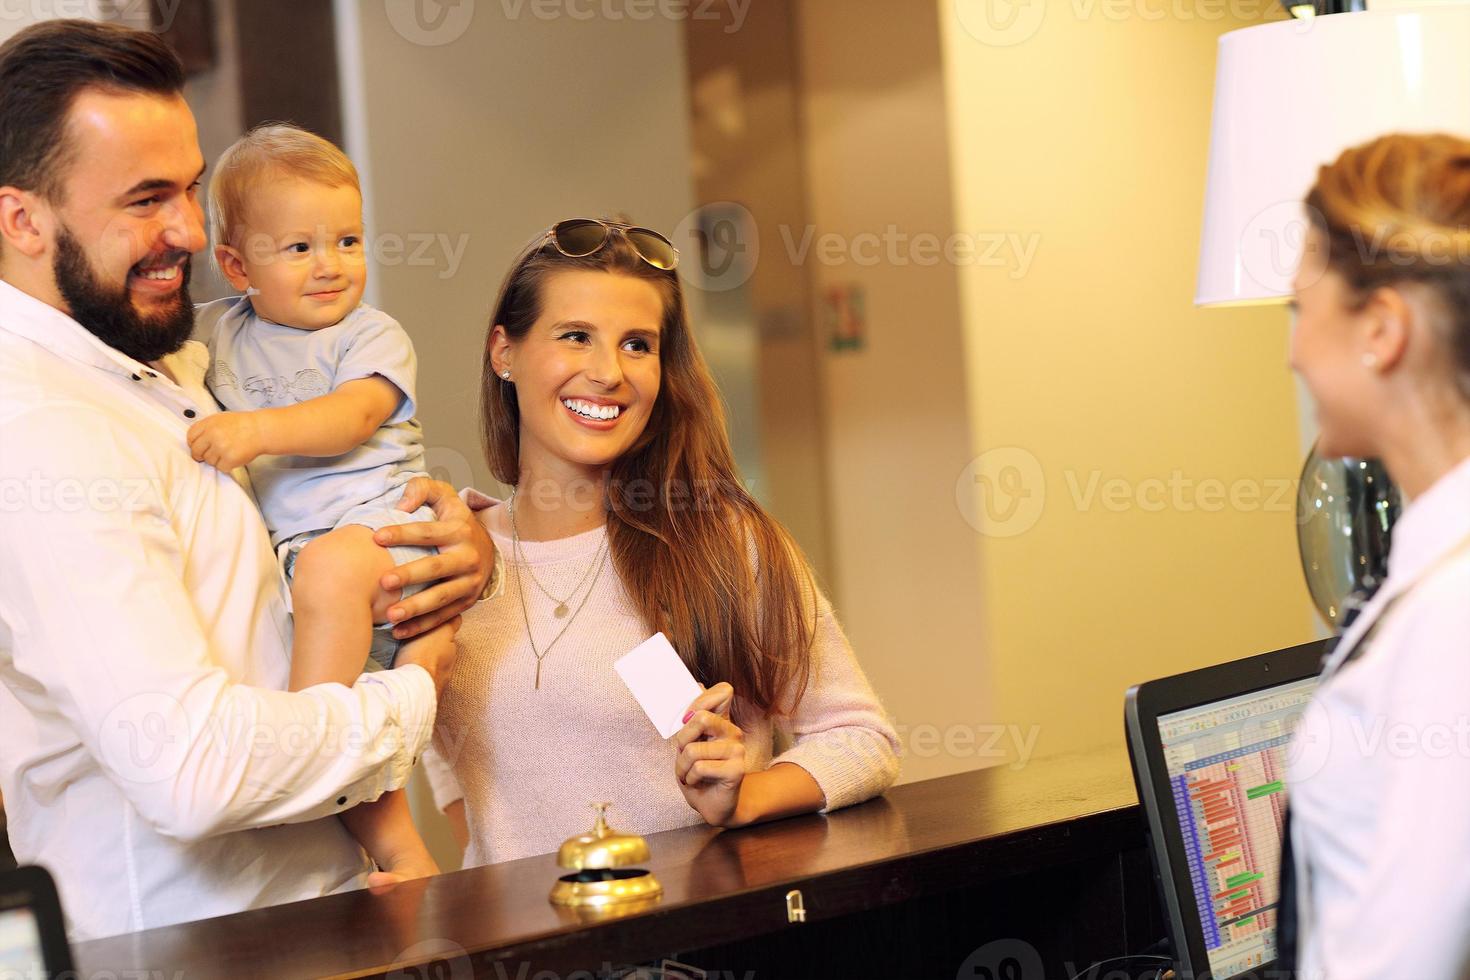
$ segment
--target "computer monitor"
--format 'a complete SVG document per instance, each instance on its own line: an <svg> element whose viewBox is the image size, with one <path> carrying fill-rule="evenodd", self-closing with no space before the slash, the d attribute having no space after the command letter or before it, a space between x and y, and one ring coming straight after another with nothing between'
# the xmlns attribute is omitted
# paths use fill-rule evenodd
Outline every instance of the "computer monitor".
<svg viewBox="0 0 1470 980"><path fill-rule="evenodd" d="M73 969L62 913L54 884L49 874L39 867L23 867L17 870L0 873L0 978L57 978L70 973Z"/></svg>
<svg viewBox="0 0 1470 980"><path fill-rule="evenodd" d="M1285 777L1287 743L1317 684L1321 660L1330 641L1323 640L1142 684L1128 691L1125 709L1127 734L1140 801L1147 818L1154 864L1182 980L1232 980L1262 976L1275 964L1279 869L1286 798Z"/></svg>

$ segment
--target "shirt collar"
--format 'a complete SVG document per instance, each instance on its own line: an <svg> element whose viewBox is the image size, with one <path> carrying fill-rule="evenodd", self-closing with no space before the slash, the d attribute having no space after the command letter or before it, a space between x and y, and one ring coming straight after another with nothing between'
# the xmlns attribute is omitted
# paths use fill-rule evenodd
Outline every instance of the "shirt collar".
<svg viewBox="0 0 1470 980"><path fill-rule="evenodd" d="M0 330L22 337L62 357L92 367L127 377L143 374L156 376L153 369L107 345L67 314L24 292L7 282L0 280Z"/></svg>
<svg viewBox="0 0 1470 980"><path fill-rule="evenodd" d="M1453 468L1407 506L1392 529L1392 542L1389 560L1389 583L1412 582L1442 556L1463 543L1470 534L1470 457Z"/></svg>

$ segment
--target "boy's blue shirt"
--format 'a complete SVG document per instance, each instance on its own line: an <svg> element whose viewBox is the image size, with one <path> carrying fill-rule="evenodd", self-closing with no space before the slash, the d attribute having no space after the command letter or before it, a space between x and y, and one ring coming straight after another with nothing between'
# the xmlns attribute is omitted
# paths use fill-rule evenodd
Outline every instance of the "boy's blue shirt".
<svg viewBox="0 0 1470 980"><path fill-rule="evenodd" d="M392 507L405 483L426 471L422 429L416 419L416 358L410 338L397 320L363 303L335 325L311 331L289 327L259 317L247 296L205 303L196 310L196 329L210 352L207 386L223 408L232 412L287 406L332 392L346 382L378 375L395 385L403 396L396 411L365 443L335 458L262 455L246 467L274 546L300 533L332 528L347 510L379 500Z"/></svg>

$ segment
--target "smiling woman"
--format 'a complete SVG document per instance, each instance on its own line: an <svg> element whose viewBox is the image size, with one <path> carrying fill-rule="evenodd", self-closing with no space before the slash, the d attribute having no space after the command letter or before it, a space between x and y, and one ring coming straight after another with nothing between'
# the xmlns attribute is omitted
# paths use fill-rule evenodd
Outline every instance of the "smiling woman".
<svg viewBox="0 0 1470 980"><path fill-rule="evenodd" d="M734 465L721 400L689 328L670 243L657 233L607 221L572 219L539 236L515 263L495 305L485 352L482 422L486 453L496 477L516 488L508 502L483 501L482 520L511 564L507 596L468 613L460 636L461 658L441 703L434 752L426 755L435 792L467 844L467 865L550 851L584 823L583 806L604 799L617 805L619 826L641 834L701 821L728 827L860 802L886 789L897 775L896 737L796 544L747 492ZM669 745L661 740L613 670L613 662L658 631L665 634L704 689Z"/></svg>

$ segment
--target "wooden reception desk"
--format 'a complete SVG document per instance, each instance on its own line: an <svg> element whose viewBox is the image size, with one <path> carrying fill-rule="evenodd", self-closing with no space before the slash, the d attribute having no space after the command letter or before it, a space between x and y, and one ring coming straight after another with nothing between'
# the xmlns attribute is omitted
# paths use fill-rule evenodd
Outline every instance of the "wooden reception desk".
<svg viewBox="0 0 1470 980"><path fill-rule="evenodd" d="M898 786L883 798L833 814L807 816L726 833L699 826L650 836L651 866L664 885L665 896L655 909L621 918L584 920L548 904L547 893L561 872L548 855L408 882L377 896L361 891L79 944L75 951L81 975L217 977L478 977L583 980L617 966L672 958L742 980L829 977L1070 977L1094 961L1141 951L1164 934L1126 753L1112 747ZM789 922L787 894L800 890L807 921Z"/></svg>

